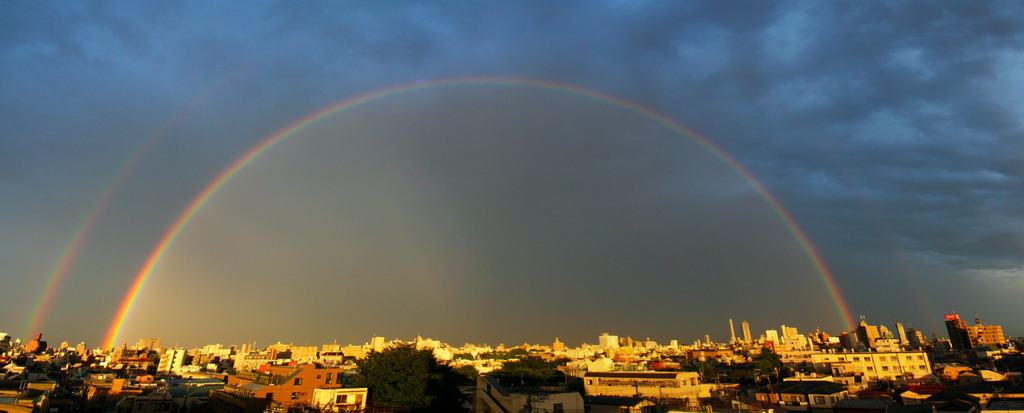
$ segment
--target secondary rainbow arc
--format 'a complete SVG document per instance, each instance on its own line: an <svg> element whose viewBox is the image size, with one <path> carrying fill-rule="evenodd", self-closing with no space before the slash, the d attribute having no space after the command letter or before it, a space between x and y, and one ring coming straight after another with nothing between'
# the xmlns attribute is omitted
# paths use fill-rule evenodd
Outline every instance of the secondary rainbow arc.
<svg viewBox="0 0 1024 413"><path fill-rule="evenodd" d="M600 92L571 85L531 79L477 77L447 79L402 85L360 95L325 108L307 116L271 135L244 153L214 178L186 207L178 216L156 245L135 277L108 329L105 342L107 348L114 347L137 299L154 270L181 232L209 199L214 195L237 173L261 155L296 133L326 117L382 99L404 93L433 88L479 86L529 87L555 91L602 101L641 115L657 122L672 130L689 138L713 154L750 184L780 218L807 255L826 288L847 331L852 330L853 318L847 304L840 294L836 283L819 254L795 220L774 196L741 164L709 140L665 115L632 101Z"/></svg>
<svg viewBox="0 0 1024 413"><path fill-rule="evenodd" d="M95 228L116 194L136 169L142 164L142 160L164 139L168 136L171 130L194 112L206 101L217 95L215 93L236 81L248 70L236 70L221 78L217 83L206 89L184 107L175 112L173 116L146 139L113 175L90 205L71 237L58 256L57 260L46 277L44 287L29 315L22 337L30 337L35 333L40 332L61 286L84 247L85 242Z"/></svg>

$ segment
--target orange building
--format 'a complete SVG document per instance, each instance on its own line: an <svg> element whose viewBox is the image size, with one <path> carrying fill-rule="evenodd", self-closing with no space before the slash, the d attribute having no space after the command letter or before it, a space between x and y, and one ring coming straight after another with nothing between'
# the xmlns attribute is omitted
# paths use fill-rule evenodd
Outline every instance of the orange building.
<svg viewBox="0 0 1024 413"><path fill-rule="evenodd" d="M222 391L211 392L209 404L215 411L227 413L239 413L260 412L268 406L279 406L286 409L295 406L311 406L315 389L328 389L343 388L342 381L345 369L341 368L327 368L312 364L305 364L294 366L269 366L264 372L246 372L227 376L227 383Z"/></svg>

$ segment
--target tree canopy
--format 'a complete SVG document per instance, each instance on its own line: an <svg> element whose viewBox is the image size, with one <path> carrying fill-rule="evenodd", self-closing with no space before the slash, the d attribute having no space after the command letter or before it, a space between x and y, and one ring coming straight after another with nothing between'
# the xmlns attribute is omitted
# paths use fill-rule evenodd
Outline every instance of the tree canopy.
<svg viewBox="0 0 1024 413"><path fill-rule="evenodd" d="M771 376L777 376L783 367L780 356L771 348L767 347L762 347L761 351L754 364L754 370L757 375L761 377L766 377L770 379Z"/></svg>
<svg viewBox="0 0 1024 413"><path fill-rule="evenodd" d="M355 385L369 388L369 397L371 401L405 406L418 410L453 411L459 408L462 396L457 387L462 378L446 364L439 363L430 350L417 350L411 345L398 345L379 352L371 352L364 359L356 361L359 371L355 378Z"/></svg>
<svg viewBox="0 0 1024 413"><path fill-rule="evenodd" d="M492 372L489 374L508 385L516 385L537 386L557 383L563 381L563 374L556 369L562 360L548 361L536 356L530 356L519 359L506 362L501 369Z"/></svg>

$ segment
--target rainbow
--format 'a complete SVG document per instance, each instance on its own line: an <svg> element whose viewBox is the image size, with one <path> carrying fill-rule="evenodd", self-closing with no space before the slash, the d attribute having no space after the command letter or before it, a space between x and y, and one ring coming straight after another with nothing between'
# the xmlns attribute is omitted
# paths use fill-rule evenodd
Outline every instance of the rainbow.
<svg viewBox="0 0 1024 413"><path fill-rule="evenodd" d="M117 171L102 189L99 196L91 203L79 225L68 242L61 251L46 278L43 290L31 312L22 337L32 337L34 333L40 332L42 324L51 309L53 301L72 265L79 255L84 243L98 223L101 217L115 195L154 147L168 135L172 128L188 117L204 103L213 97L218 92L239 79L245 74L246 70L237 70L226 75L217 83L206 89L187 105L179 110L141 145Z"/></svg>
<svg viewBox="0 0 1024 413"><path fill-rule="evenodd" d="M853 330L853 317L834 280L817 251L792 217L774 196L745 168L706 138L666 116L629 100L580 87L533 79L478 77L448 79L401 85L360 95L325 108L303 118L268 137L247 151L219 174L193 199L176 219L154 248L137 274L108 330L106 337L106 348L115 346L124 325L138 297L152 273L174 241L196 214L231 178L257 158L289 137L317 122L332 115L376 101L401 94L420 90L445 87L488 86L526 87L548 90L598 100L644 116L688 137L717 157L749 183L781 219L808 256L832 299L847 331Z"/></svg>

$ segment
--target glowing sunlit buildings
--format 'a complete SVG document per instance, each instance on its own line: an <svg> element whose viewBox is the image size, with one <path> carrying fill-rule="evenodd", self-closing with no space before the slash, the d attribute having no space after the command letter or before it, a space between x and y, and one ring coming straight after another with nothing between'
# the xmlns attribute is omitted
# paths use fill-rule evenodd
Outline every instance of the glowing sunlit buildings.
<svg viewBox="0 0 1024 413"><path fill-rule="evenodd" d="M613 348L619 348L619 339L617 335L609 335L609 333L603 333L599 338L599 346L606 349Z"/></svg>
<svg viewBox="0 0 1024 413"><path fill-rule="evenodd" d="M960 318L958 314L953 313L944 315L945 322L950 342L952 349L957 350L969 349L973 348L969 332L966 323L962 320Z"/></svg>
<svg viewBox="0 0 1024 413"><path fill-rule="evenodd" d="M978 317L975 320L976 326L967 326L969 336L974 347L997 346L1003 346L1006 342L1001 326L995 325L983 325Z"/></svg>

